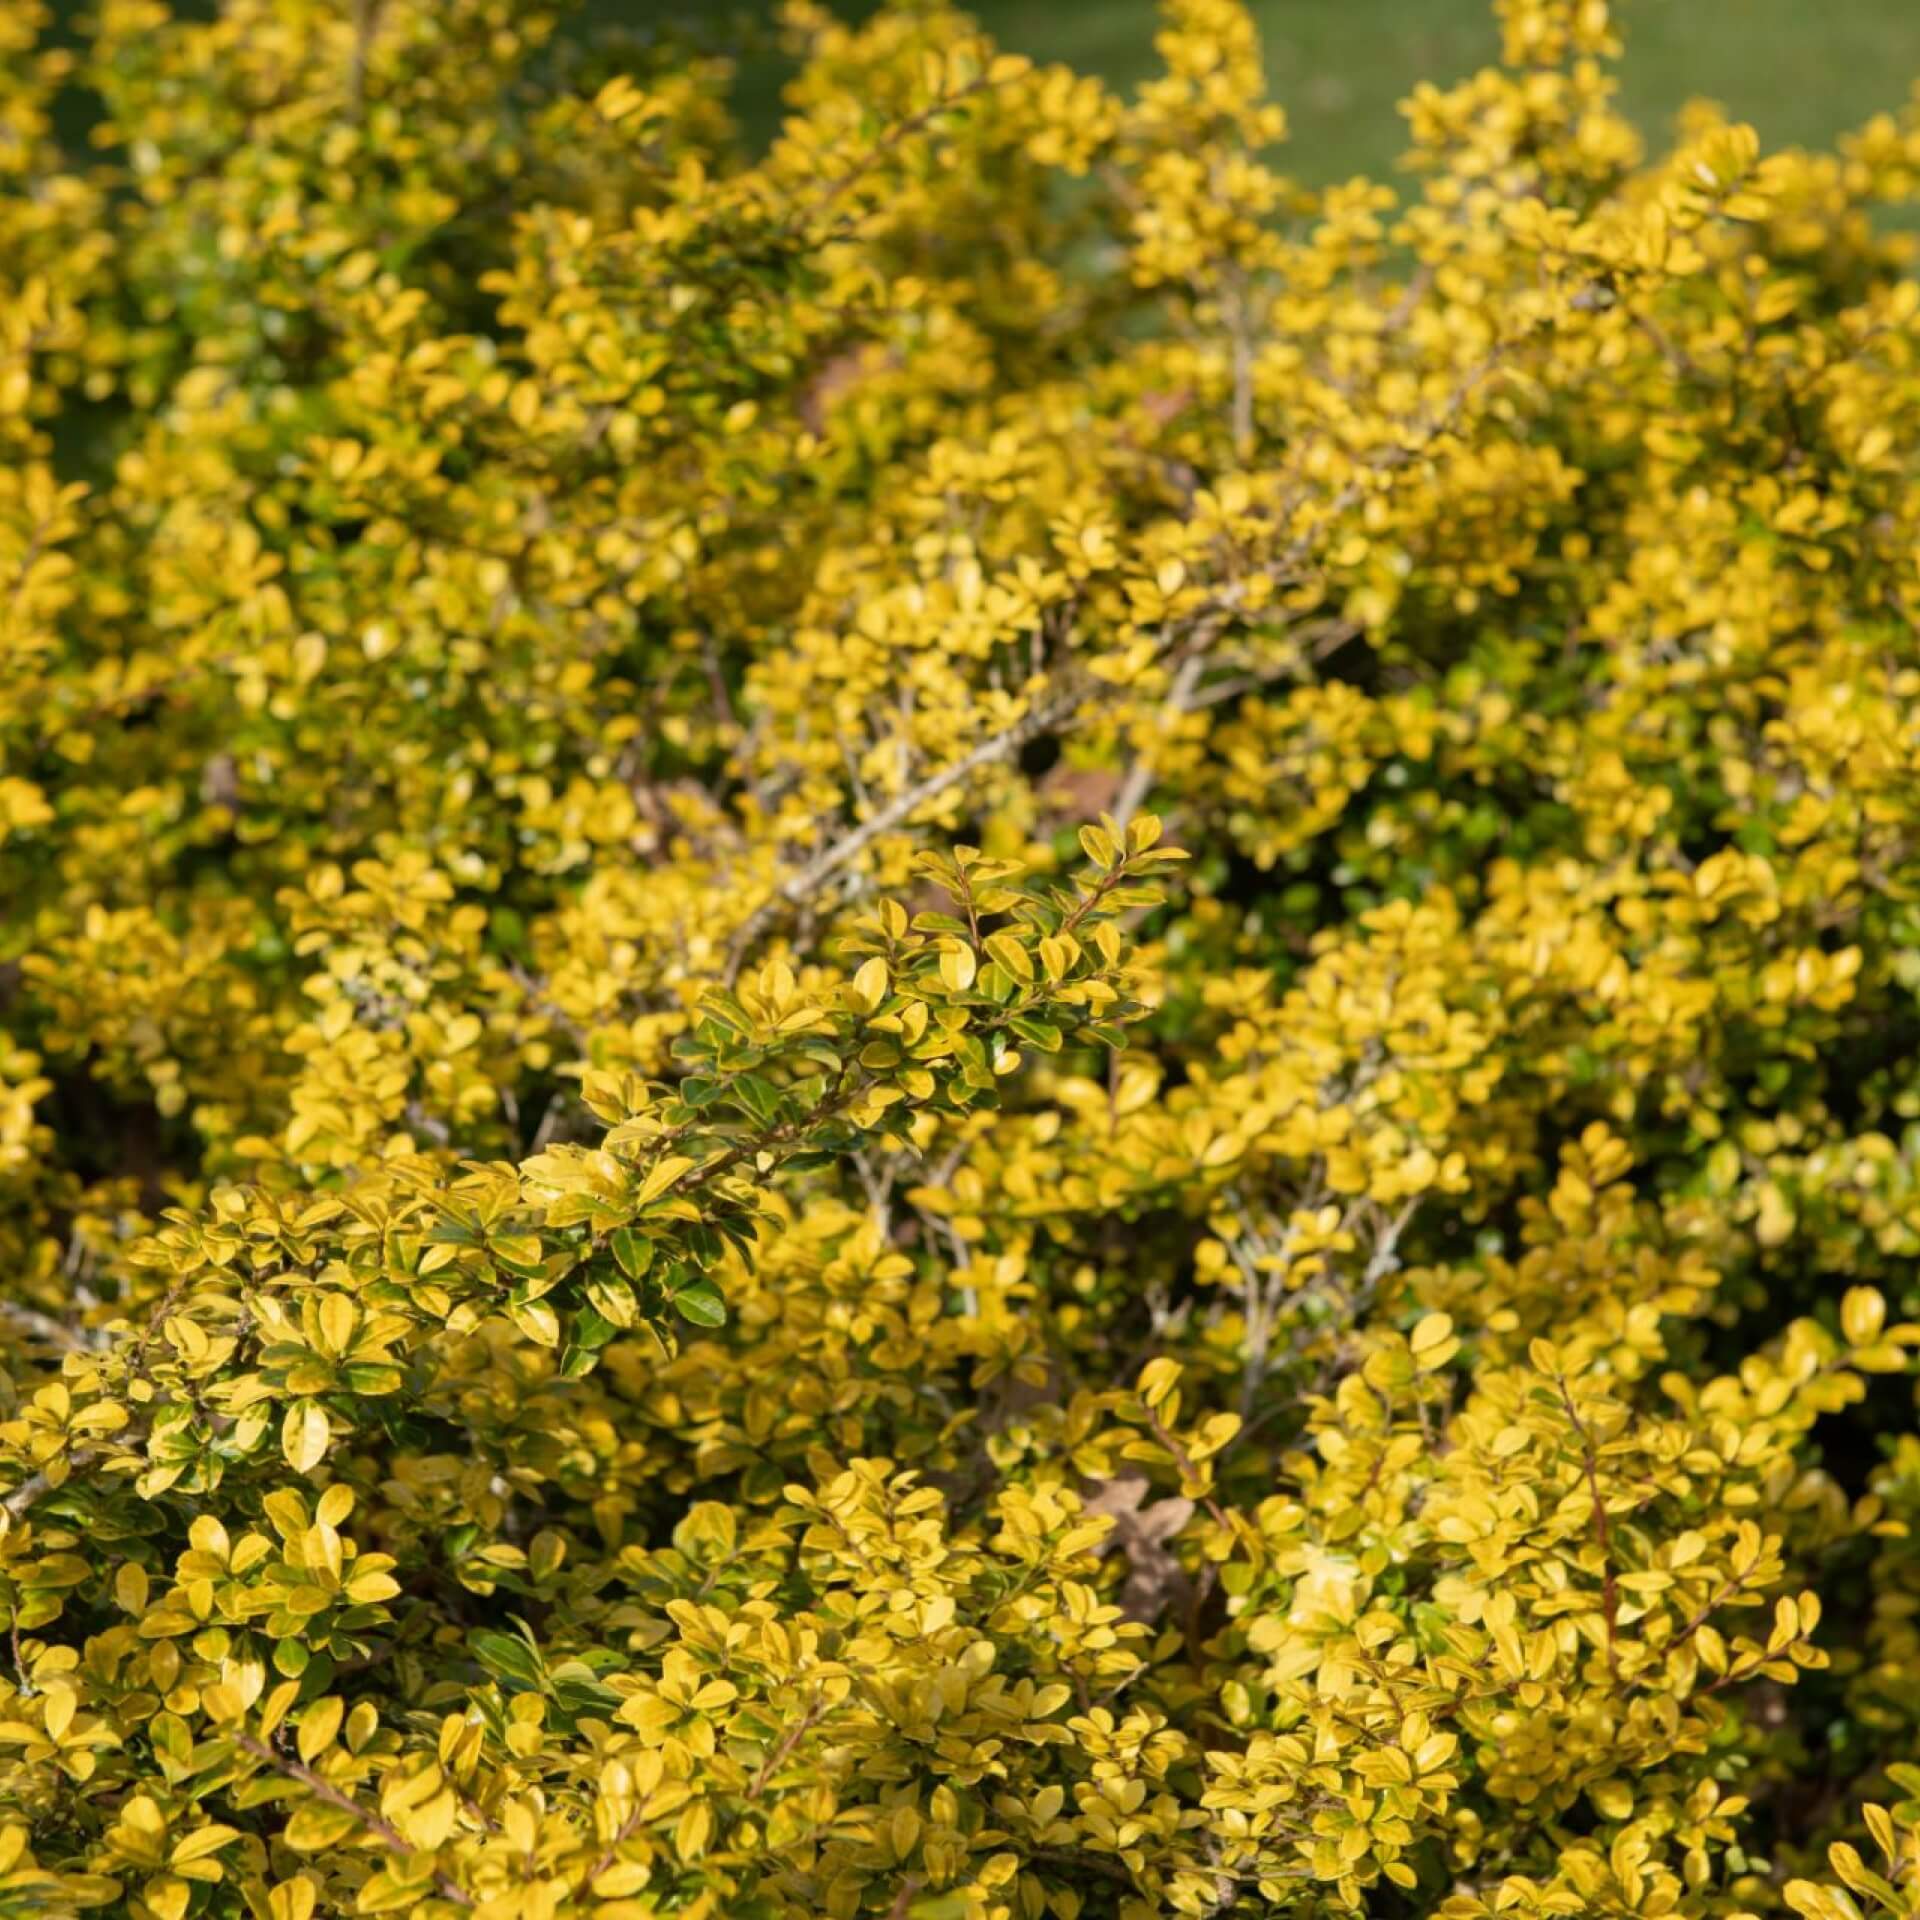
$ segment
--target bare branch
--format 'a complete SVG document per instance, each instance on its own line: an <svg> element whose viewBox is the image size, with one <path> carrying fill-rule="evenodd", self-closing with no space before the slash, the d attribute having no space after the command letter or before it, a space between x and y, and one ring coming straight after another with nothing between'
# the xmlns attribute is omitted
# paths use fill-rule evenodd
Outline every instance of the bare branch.
<svg viewBox="0 0 1920 1920"><path fill-rule="evenodd" d="M896 798L827 847L750 914L733 937L722 975L727 986L735 981L755 940L788 908L804 908L823 885L881 835L907 822L914 813L982 768L1003 761L1048 730L1072 724L1080 712L1109 690L1096 681L1080 681L1035 704L1023 717ZM1389 448L1366 463L1368 474L1387 475L1425 455L1454 425L1474 390L1499 368L1514 343L1498 345L1462 377L1441 406L1407 442ZM1314 529L1294 540L1264 571L1269 580L1279 579L1301 564L1326 526L1365 498L1365 480L1358 474L1332 497ZM1187 637L1185 660L1203 662L1222 631L1239 615L1241 595L1231 587ZM1130 803L1136 807L1152 774L1136 765L1128 784L1142 783ZM1180 694L1183 701L1193 697L1201 666L1194 666L1194 678Z"/></svg>
<svg viewBox="0 0 1920 1920"><path fill-rule="evenodd" d="M754 911L735 934L723 976L729 986L736 979L754 940L773 922L783 907L803 907L833 875L860 855L877 838L909 820L914 813L984 767L1009 758L1022 747L1074 713L1083 695L1069 690L1037 705L1013 725L977 744L972 750L899 796L833 843L778 888L773 898Z"/></svg>
<svg viewBox="0 0 1920 1920"><path fill-rule="evenodd" d="M0 1299L0 1315L11 1321L23 1331L65 1351L86 1352L102 1350L107 1342L84 1331L69 1326L52 1315L15 1301Z"/></svg>
<svg viewBox="0 0 1920 1920"><path fill-rule="evenodd" d="M327 1804L352 1816L366 1831L392 1851L411 1857L421 1850L410 1845L396 1828L378 1815L367 1810L311 1768L281 1754L252 1735L243 1732L235 1735L235 1744L242 1750L300 1785ZM471 1908L476 1902L445 1874L435 1874L434 1885L441 1897L462 1907Z"/></svg>
<svg viewBox="0 0 1920 1920"><path fill-rule="evenodd" d="M1154 742L1150 741L1141 747L1113 803L1112 817L1123 829L1141 805L1151 787L1155 771ZM1204 652L1197 648L1186 655L1174 675L1162 713L1163 723L1169 726L1188 710L1206 660Z"/></svg>
<svg viewBox="0 0 1920 1920"><path fill-rule="evenodd" d="M0 1500L0 1508L14 1519L20 1519L43 1496L57 1487L49 1469L44 1469L33 1474ZM72 1472L89 1464L94 1457L95 1450L83 1447L68 1456L68 1473L57 1484L64 1485Z"/></svg>

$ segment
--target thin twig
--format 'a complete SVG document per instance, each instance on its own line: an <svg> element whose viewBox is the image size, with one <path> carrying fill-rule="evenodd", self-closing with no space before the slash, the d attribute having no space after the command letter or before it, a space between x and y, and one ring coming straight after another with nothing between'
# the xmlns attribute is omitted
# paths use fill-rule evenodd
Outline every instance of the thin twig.
<svg viewBox="0 0 1920 1920"><path fill-rule="evenodd" d="M1243 1423L1251 1420L1260 1389L1265 1382L1274 1319L1296 1235L1289 1231L1270 1253L1249 1254L1242 1245L1243 1236L1237 1236L1229 1245L1229 1252L1246 1286L1247 1337L1240 1400L1240 1413ZM1263 1275L1255 1263L1257 1258L1269 1258L1275 1263L1271 1275Z"/></svg>
<svg viewBox="0 0 1920 1920"><path fill-rule="evenodd" d="M1644 333L1667 362L1672 372L1679 378L1697 380L1702 378L1701 369L1671 338L1650 315L1636 309L1631 311L1631 317L1637 327Z"/></svg>
<svg viewBox="0 0 1920 1920"><path fill-rule="evenodd" d="M1061 1848L1028 1849L1026 1859L1038 1866L1053 1865L1076 1873L1087 1872L1130 1887L1134 1885L1133 1876L1119 1860L1097 1854Z"/></svg>
<svg viewBox="0 0 1920 1920"><path fill-rule="evenodd" d="M1251 289L1242 275L1241 282L1232 306L1233 319L1230 329L1233 387L1230 422L1231 437L1236 458L1244 463L1252 457L1255 436L1254 389L1254 344L1252 334Z"/></svg>
<svg viewBox="0 0 1920 1920"><path fill-rule="evenodd" d="M353 19L354 41L347 79L347 90L351 114L357 120L364 117L366 81L373 43L379 28L385 0L355 0Z"/></svg>
<svg viewBox="0 0 1920 1920"><path fill-rule="evenodd" d="M1151 1431L1172 1457L1177 1469L1187 1481L1200 1485L1200 1478L1185 1450L1153 1409L1147 1409L1147 1418ZM1202 1493L1201 1503L1214 1521L1223 1528L1230 1527L1226 1515L1212 1494Z"/></svg>
<svg viewBox="0 0 1920 1920"><path fill-rule="evenodd" d="M1421 1199L1417 1196L1408 1201L1382 1232L1362 1276L1362 1290L1371 1288L1398 1267L1398 1243L1418 1208Z"/></svg>
<svg viewBox="0 0 1920 1920"><path fill-rule="evenodd" d="M822 851L747 916L732 940L722 976L726 986L734 984L753 943L785 909L805 907L825 883L877 839L981 768L1005 759L1051 728L1072 724L1080 709L1108 691L1098 683L1089 681L1068 687L1036 705L1026 715L898 797ZM1454 426L1476 388L1498 370L1517 341L1501 342L1461 376L1440 407L1406 441L1375 456L1328 501L1313 530L1301 534L1262 572L1271 583L1303 561L1327 526L1365 498L1368 477L1385 476L1427 455ZM1188 656L1201 660L1221 631L1241 614L1241 592L1231 587L1187 640Z"/></svg>
<svg viewBox="0 0 1920 1920"><path fill-rule="evenodd" d="M19 1302L0 1299L0 1313L24 1331L66 1351L79 1352L99 1351L102 1343L84 1332L70 1327L53 1316Z"/></svg>
<svg viewBox="0 0 1920 1920"><path fill-rule="evenodd" d="M14 1519L20 1519L36 1501L56 1487L48 1469L33 1474L0 1500L0 1508ZM73 1471L89 1464L94 1457L95 1449L81 1448L68 1455L68 1474L58 1483L64 1485Z"/></svg>
<svg viewBox="0 0 1920 1920"><path fill-rule="evenodd" d="M818 204L818 210L824 212L884 158L945 113L956 110L971 98L995 85L988 76L982 75L966 83L951 94L935 100L913 115L897 123L849 170L829 185Z"/></svg>
<svg viewBox="0 0 1920 1920"><path fill-rule="evenodd" d="M1080 701L1077 692L1065 692L1035 706L1022 718L896 798L824 850L776 890L775 896L750 914L735 935L723 975L728 986L734 982L752 944L784 907L802 907L833 875L863 852L874 840L907 820L913 813L982 768L1005 759L1069 715Z"/></svg>
<svg viewBox="0 0 1920 1920"><path fill-rule="evenodd" d="M1142 746L1113 802L1112 817L1118 826L1124 829L1147 796L1155 774L1154 741L1150 740ZM1162 724L1169 729L1187 710L1205 664L1205 653L1197 649L1189 652L1174 674L1162 712Z"/></svg>
<svg viewBox="0 0 1920 1920"><path fill-rule="evenodd" d="M398 1830L377 1814L371 1813L311 1768L298 1761L287 1758L253 1736L243 1732L235 1735L235 1744L243 1751L299 1784L330 1806L352 1816L363 1828L391 1851L410 1857L421 1851L407 1842ZM476 1902L445 1874L435 1874L433 1883L443 1898L470 1909Z"/></svg>
<svg viewBox="0 0 1920 1920"><path fill-rule="evenodd" d="M1616 1576L1612 1561L1610 1533L1598 1476L1596 1450L1589 1431L1578 1415L1566 1381L1563 1377L1556 1380L1562 1403L1581 1444L1585 1473L1592 1502L1592 1523L1596 1541L1603 1558L1602 1608L1604 1621L1607 1665L1613 1682L1617 1684L1618 1676L1616 1647L1618 1598Z"/></svg>
<svg viewBox="0 0 1920 1920"><path fill-rule="evenodd" d="M582 1884L589 1891L594 1882L614 1864L619 1848L637 1829L641 1823L646 1801L641 1799L618 1828L601 1853L591 1865Z"/></svg>
<svg viewBox="0 0 1920 1920"><path fill-rule="evenodd" d="M817 1724L824 1712L824 1705L820 1695L816 1694L803 1715L785 1734L757 1771L747 1789L747 1800L757 1800L765 1790L773 1775L809 1730Z"/></svg>
<svg viewBox="0 0 1920 1920"><path fill-rule="evenodd" d="M23 1698L31 1698L35 1691L27 1674L22 1651L18 1620L18 1589L16 1584L9 1602L9 1637L13 1663L20 1693Z"/></svg>

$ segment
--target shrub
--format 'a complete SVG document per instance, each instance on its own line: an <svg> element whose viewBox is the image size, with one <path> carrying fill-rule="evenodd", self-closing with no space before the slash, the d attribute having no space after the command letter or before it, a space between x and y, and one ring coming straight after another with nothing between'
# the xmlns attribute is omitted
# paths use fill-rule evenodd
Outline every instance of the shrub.
<svg viewBox="0 0 1920 1920"><path fill-rule="evenodd" d="M1895 208L1920 190L1920 106L1819 155L1776 155L1703 108L1656 161L1610 105L1616 29L1602 0L1501 0L1502 64L1410 100L1406 179L1310 192L1280 170L1251 27L1234 0L1167 0L1159 76L1132 96L998 52L942 4L895 5L857 29L792 0L789 117L757 158L727 116L727 63L668 41L587 46L509 0L230 0L210 23L107 0L77 56L20 0L0 20L0 1258L1 1916L101 1908L131 1916L1066 1920L1251 1912L1546 1916L1920 1913L1920 1437L1911 1412L1920 1209L1920 291ZM55 136L94 110L93 158Z"/></svg>

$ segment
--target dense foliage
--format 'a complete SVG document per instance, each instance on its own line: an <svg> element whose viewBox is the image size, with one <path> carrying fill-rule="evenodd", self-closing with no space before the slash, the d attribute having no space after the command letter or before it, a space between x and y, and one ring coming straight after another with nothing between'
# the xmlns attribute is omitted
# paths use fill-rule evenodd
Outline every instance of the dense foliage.
<svg viewBox="0 0 1920 1920"><path fill-rule="evenodd" d="M1167 0L1160 76L1131 97L997 52L941 4L896 4L858 30L789 0L800 73L770 152L736 136L723 61L666 44L571 40L514 0L228 0L212 21L106 0L76 54L12 0L0 42L0 1915L763 1920L1147 1920L1150 1915L1920 1915L1920 1325L1920 716L1920 288L1897 208L1920 195L1920 105L1820 155L1776 155L1703 109L1657 161L1609 105L1617 29L1603 0L1501 0L1502 64L1412 99L1405 180L1308 192L1283 172L1251 30L1235 0Z"/></svg>

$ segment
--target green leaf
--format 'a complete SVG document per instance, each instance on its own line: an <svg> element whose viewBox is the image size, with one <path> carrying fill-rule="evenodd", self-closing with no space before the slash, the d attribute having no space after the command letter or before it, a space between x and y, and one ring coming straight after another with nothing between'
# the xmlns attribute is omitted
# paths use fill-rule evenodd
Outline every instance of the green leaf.
<svg viewBox="0 0 1920 1920"><path fill-rule="evenodd" d="M538 1688L542 1682L541 1667L533 1651L523 1640L511 1635L482 1630L474 1632L469 1638L469 1648L480 1665L494 1676L527 1688Z"/></svg>
<svg viewBox="0 0 1920 1920"><path fill-rule="evenodd" d="M615 1230L611 1237L611 1251L620 1268L629 1278L638 1279L648 1271L654 1257L654 1241L625 1226Z"/></svg>
<svg viewBox="0 0 1920 1920"><path fill-rule="evenodd" d="M1026 1016L1011 1016L1008 1023L1014 1033L1043 1052L1052 1053L1060 1050L1063 1038L1061 1030L1050 1022Z"/></svg>
<svg viewBox="0 0 1920 1920"><path fill-rule="evenodd" d="M710 1280L695 1280L673 1296L673 1303L682 1318L698 1326L714 1329L724 1324L727 1318L724 1298Z"/></svg>
<svg viewBox="0 0 1920 1920"><path fill-rule="evenodd" d="M780 1096L774 1087L756 1076L743 1074L733 1082L730 1092L732 1100L753 1117L763 1122L770 1122L776 1118L780 1105Z"/></svg>
<svg viewBox="0 0 1920 1920"><path fill-rule="evenodd" d="M568 1330L569 1341L591 1351L596 1351L609 1343L623 1327L633 1323L613 1321L590 1306L583 1306L572 1315Z"/></svg>
<svg viewBox="0 0 1920 1920"><path fill-rule="evenodd" d="M526 922L523 916L512 907L496 906L490 916L491 931L495 942L499 949L516 958L525 959L532 955Z"/></svg>

